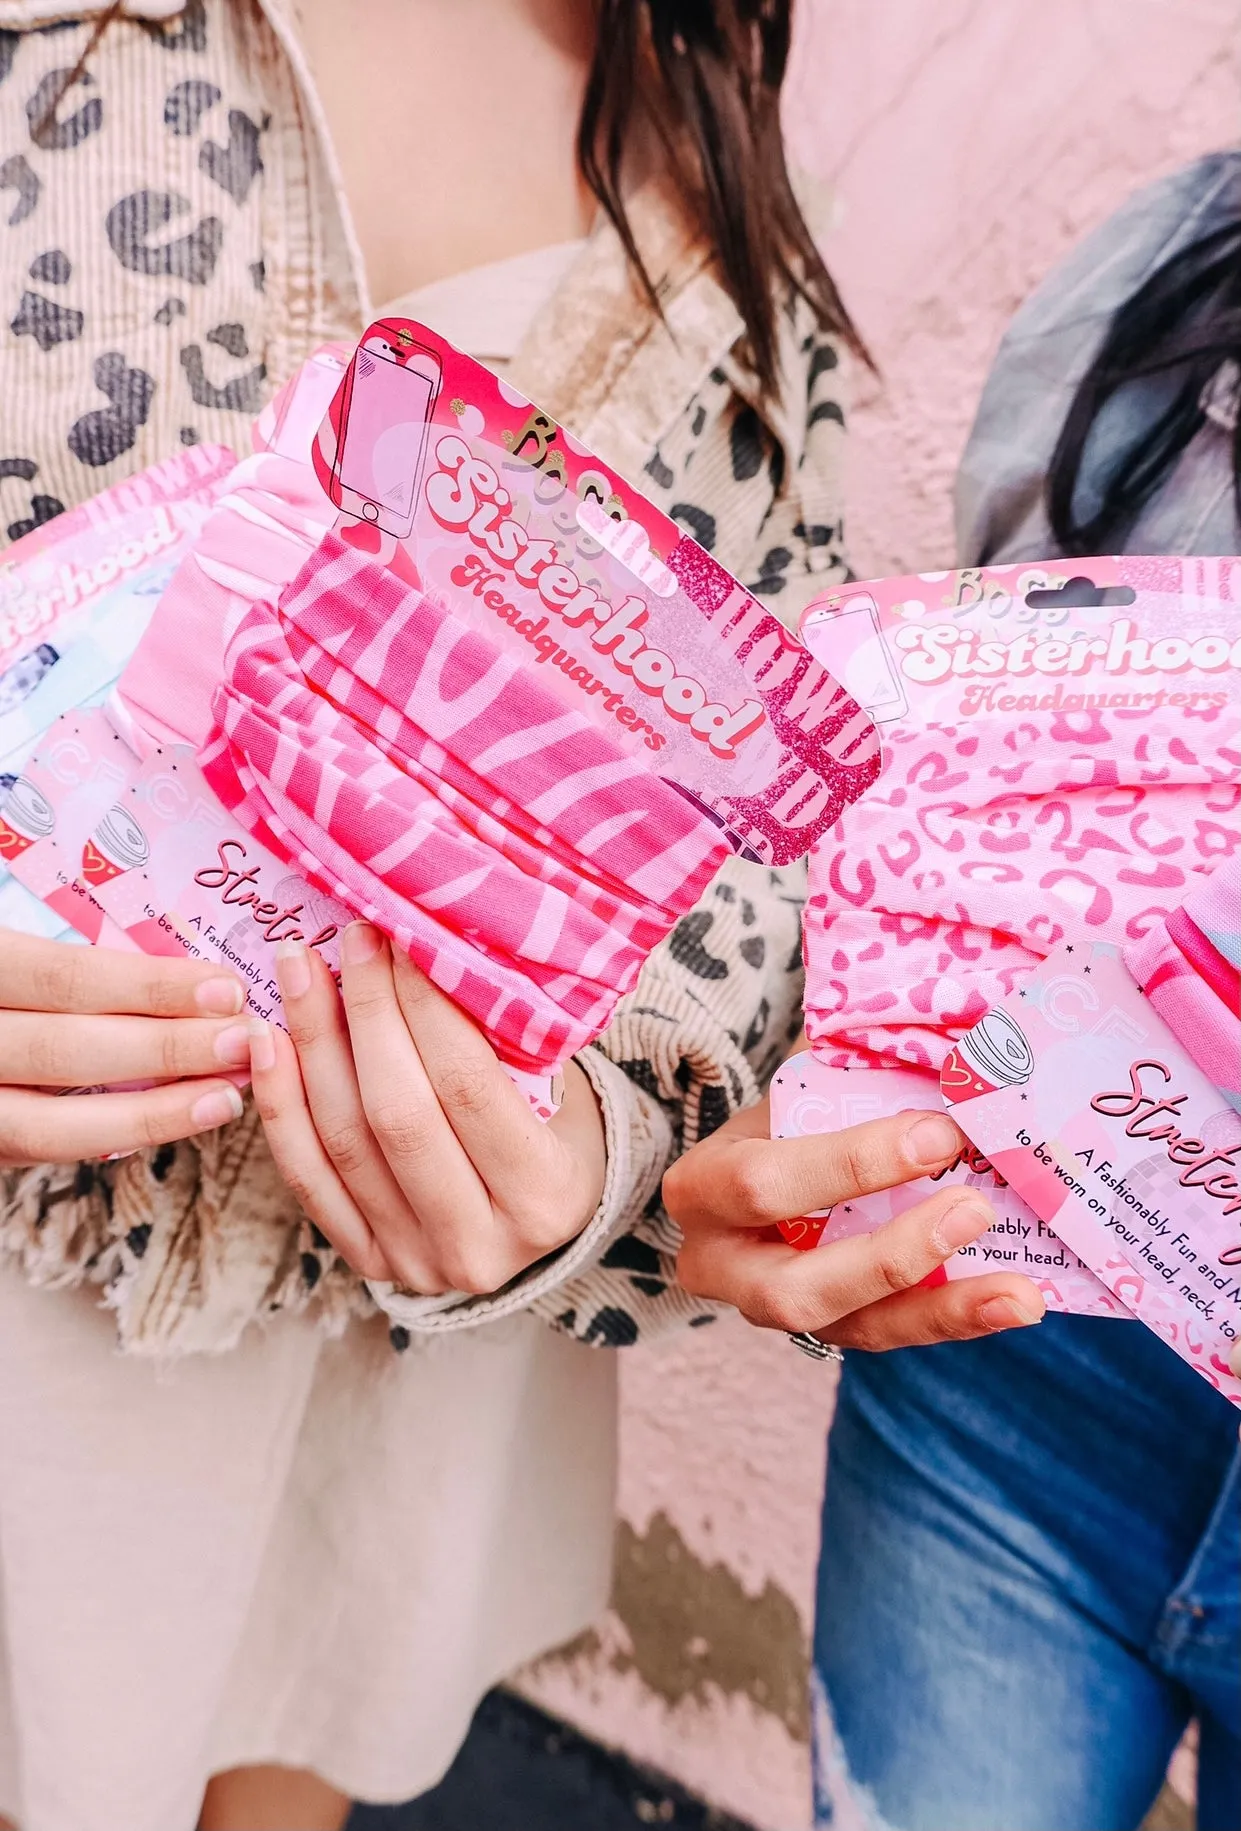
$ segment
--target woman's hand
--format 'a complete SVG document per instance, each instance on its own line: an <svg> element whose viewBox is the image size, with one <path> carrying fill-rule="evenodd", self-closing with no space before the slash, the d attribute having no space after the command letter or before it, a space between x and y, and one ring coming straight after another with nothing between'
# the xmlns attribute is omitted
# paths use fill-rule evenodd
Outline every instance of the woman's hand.
<svg viewBox="0 0 1241 1831"><path fill-rule="evenodd" d="M812 1333L839 1346L877 1350L978 1336L1041 1321L1045 1305L1034 1283L1018 1275L1004 1272L918 1288L954 1251L978 1237L996 1218L979 1193L957 1187L942 1190L871 1233L801 1252L781 1241L774 1224L947 1168L965 1144L964 1136L944 1113L912 1113L868 1122L834 1134L772 1141L767 1101L732 1119L673 1165L664 1177L664 1202L686 1237L678 1262L679 1279L694 1294L729 1302L757 1326Z"/></svg>
<svg viewBox="0 0 1241 1831"><path fill-rule="evenodd" d="M241 1114L243 1100L236 1086L222 1076L248 1069L249 1048L241 983L215 965L61 943L0 929L0 1167L81 1160L123 1154L220 1127ZM166 1082L147 1091L61 1094L49 1090L111 1086L144 1081Z"/></svg>
<svg viewBox="0 0 1241 1831"><path fill-rule="evenodd" d="M304 1211L357 1272L422 1294L492 1292L579 1233L599 1204L607 1158L602 1119L585 1073L571 1062L566 1069L563 1107L549 1124L538 1120L475 1025L368 923L346 928L340 949L343 1003L321 958L298 942L278 949L277 969L289 1035L260 1023L251 1025L253 1087L276 1164Z"/></svg>

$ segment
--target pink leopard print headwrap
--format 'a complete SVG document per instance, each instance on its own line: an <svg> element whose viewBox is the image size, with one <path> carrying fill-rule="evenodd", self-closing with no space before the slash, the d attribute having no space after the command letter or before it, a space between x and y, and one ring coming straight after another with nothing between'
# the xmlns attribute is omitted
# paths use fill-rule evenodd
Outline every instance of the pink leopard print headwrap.
<svg viewBox="0 0 1241 1831"><path fill-rule="evenodd" d="M815 850L805 926L807 1031L815 1051L833 1065L912 1066L938 1071L953 1044L1057 945L1080 937L1134 949L1158 934L1185 897L1196 898L1217 866L1241 867L1241 754L1234 717L1221 709L1190 715L1193 744L1153 737L1142 709L1058 712L1046 732L1019 718L999 716L894 732L882 779Z"/></svg>

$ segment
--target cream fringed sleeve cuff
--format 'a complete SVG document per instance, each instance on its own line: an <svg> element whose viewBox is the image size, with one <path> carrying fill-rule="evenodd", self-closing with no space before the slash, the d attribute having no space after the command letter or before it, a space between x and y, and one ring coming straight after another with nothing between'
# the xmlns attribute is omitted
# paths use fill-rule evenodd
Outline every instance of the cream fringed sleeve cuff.
<svg viewBox="0 0 1241 1831"><path fill-rule="evenodd" d="M776 872L733 859L724 866L706 896L648 961L603 1038L578 1058L599 1099L607 1133L608 1169L601 1203L582 1234L492 1296L417 1298L378 1285L371 1290L397 1329L420 1335L467 1329L526 1309L589 1345L620 1347L676 1328L710 1322L717 1309L683 1291L674 1281L678 1231L658 1202L662 1174L674 1156L757 1098L801 1025L800 915L805 875L799 866Z"/></svg>

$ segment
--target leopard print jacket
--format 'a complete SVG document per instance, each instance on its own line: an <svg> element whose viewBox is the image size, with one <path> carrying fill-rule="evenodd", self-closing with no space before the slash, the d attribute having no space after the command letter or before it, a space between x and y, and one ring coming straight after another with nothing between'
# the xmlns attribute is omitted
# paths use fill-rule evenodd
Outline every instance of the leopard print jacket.
<svg viewBox="0 0 1241 1831"><path fill-rule="evenodd" d="M120 9L0 0L0 530L11 540L183 443L218 441L246 450L250 419L318 342L356 336L372 311L328 140L287 0L130 0ZM743 326L702 249L692 245L655 187L635 200L634 223L664 309L658 317L633 282L615 234L601 224L515 359L511 379L652 498L790 622L814 593L845 577L839 507L843 428L841 352L797 298L781 314L782 389L777 405L760 401L744 360ZM800 870L769 871L734 860L651 959L605 1035L581 1059L603 1106L610 1158L604 1200L582 1236L489 1298L385 1298L395 1346L527 1308L584 1342L615 1347L714 1315L674 1283L675 1230L659 1205L659 1181L670 1158L754 1100L801 1026ZM44 1167L8 1177L0 1192L0 1253L42 1285L94 1280L115 1312L124 1350L163 1356L228 1348L251 1321L285 1309L313 1313L333 1332L375 1301L289 1201L250 1108L235 1127L108 1166Z"/></svg>

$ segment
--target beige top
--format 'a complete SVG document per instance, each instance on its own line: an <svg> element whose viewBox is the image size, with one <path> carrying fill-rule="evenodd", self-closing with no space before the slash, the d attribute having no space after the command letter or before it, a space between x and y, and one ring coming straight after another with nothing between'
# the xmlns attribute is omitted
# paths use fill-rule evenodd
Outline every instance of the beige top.
<svg viewBox="0 0 1241 1831"><path fill-rule="evenodd" d="M586 247L584 239L554 244L483 265L404 294L384 307L381 315L398 314L421 322L495 371L508 370L523 340Z"/></svg>

